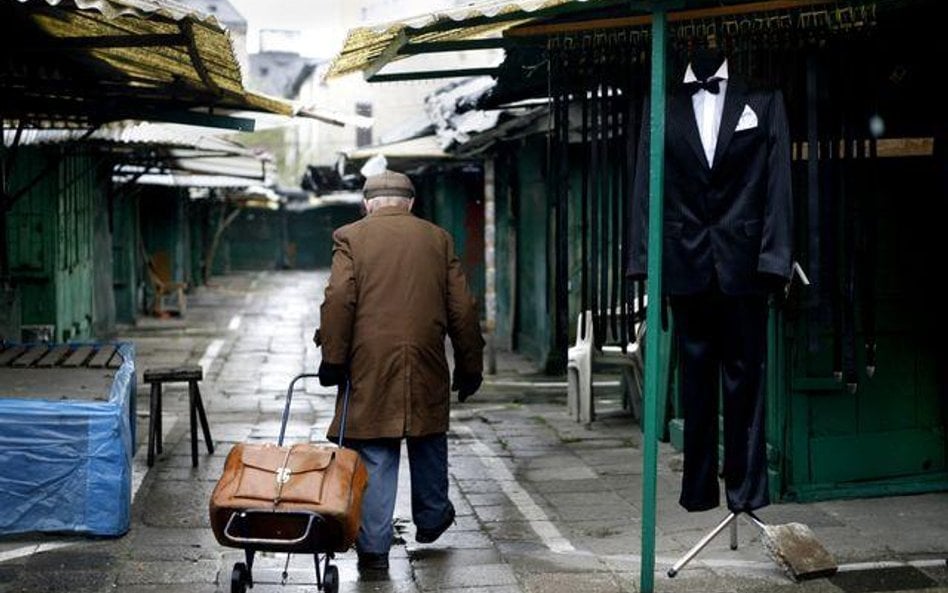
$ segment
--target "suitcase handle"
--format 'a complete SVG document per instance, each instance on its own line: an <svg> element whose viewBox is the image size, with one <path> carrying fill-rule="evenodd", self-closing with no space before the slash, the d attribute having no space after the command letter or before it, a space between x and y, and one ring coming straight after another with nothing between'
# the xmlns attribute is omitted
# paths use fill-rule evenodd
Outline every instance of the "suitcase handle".
<svg viewBox="0 0 948 593"><path fill-rule="evenodd" d="M286 396L286 401L282 417L281 426L278 441L278 446L282 446L289 417L290 409L294 387L297 381L304 378L319 378L319 373L303 373L294 377L291 381L288 388ZM343 406L343 415L341 421L338 446L343 447L343 440L345 432L348 409L350 390L350 384L347 377Z"/></svg>
<svg viewBox="0 0 948 593"><path fill-rule="evenodd" d="M264 511L248 509L243 511L232 513L224 529L224 535L235 543L244 544L283 545L290 546L302 543L308 539L312 530L313 525L319 517L319 514L309 511L279 511L281 516L292 515L304 516L308 519L305 531L301 537L291 539L252 538L235 535L231 533L231 528L236 517L245 517L249 515L272 515L275 511Z"/></svg>

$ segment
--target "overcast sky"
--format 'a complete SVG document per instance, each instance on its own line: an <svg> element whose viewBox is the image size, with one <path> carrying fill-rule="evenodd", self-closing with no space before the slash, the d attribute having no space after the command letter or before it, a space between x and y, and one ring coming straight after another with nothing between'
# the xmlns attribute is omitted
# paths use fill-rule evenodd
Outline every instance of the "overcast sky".
<svg viewBox="0 0 948 593"><path fill-rule="evenodd" d="M232 5L248 20L247 48L249 53L259 52L259 33L261 29L300 30L299 49L300 53L307 56L330 59L340 50L348 29L361 23L348 23L340 27L344 2L351 2L355 0L231 0ZM430 10L458 5L458 0L363 0L368 7L368 17L372 24L423 14Z"/></svg>
<svg viewBox="0 0 948 593"><path fill-rule="evenodd" d="M259 49L259 30L266 29L300 30L301 34L299 51L304 55L329 59L340 49L346 32L342 27L325 25L327 20L338 22L338 14L333 14L331 19L327 19L326 8L335 13L334 3L323 0L231 0L232 5L248 20L248 31L247 48L249 53L256 53Z"/></svg>

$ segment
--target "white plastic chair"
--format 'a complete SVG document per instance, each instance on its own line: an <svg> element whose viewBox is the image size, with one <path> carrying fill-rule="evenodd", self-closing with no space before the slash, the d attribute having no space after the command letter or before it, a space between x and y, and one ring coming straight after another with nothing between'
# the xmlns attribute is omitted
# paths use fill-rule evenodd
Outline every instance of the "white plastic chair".
<svg viewBox="0 0 948 593"><path fill-rule="evenodd" d="M623 376L627 397L634 416L638 419L641 415L641 392L643 381L643 363L639 345L644 336L645 322L635 324L636 342L628 344L624 353L619 345L605 345L600 352L594 348L594 332L591 312L587 311L585 318L586 333L583 332L583 314L578 317L576 344L568 350L567 375L567 403L569 416L579 422L588 423L595 420L595 401L593 381L593 368L610 367L618 367Z"/></svg>

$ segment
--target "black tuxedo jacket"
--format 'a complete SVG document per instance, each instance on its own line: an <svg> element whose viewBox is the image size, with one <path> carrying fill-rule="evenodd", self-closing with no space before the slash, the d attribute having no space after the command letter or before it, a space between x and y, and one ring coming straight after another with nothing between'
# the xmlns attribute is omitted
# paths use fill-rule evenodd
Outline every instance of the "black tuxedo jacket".
<svg viewBox="0 0 948 593"><path fill-rule="evenodd" d="M777 278L790 279L793 223L791 185L789 131L781 92L754 88L738 77L729 78L713 164L708 163L701 143L690 94L680 85L670 93L667 101L665 161L663 292L670 295L696 294L708 290L715 275L721 292L731 295L762 294L775 285ZM627 272L632 277L646 276L649 187L649 116L646 108L633 188L630 251ZM756 114L757 126L736 131L746 106Z"/></svg>

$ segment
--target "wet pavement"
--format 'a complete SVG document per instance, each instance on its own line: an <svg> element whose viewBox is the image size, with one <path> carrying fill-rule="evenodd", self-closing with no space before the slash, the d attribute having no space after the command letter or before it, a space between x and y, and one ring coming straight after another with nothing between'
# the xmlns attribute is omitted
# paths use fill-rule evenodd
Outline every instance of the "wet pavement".
<svg viewBox="0 0 948 593"><path fill-rule="evenodd" d="M451 433L451 495L458 512L457 523L435 544L415 544L409 509L407 461L403 460L396 523L398 537L388 574L359 578L354 551L337 557L343 592L394 593L446 591L454 593L627 592L638 591L641 517L641 433L626 415L607 415L588 427L572 422L565 413L565 381L535 375L523 359L504 354L498 362L499 370L468 403L454 406ZM217 451L208 456L201 442L200 467L191 468L186 385L166 386L164 399L165 451L149 470L142 441L136 454L132 527L126 536L108 540L37 534L0 538L0 592L229 592L231 567L244 553L217 545L209 526L207 505L228 450L237 441L276 441L286 386L295 373L315 371L320 357L311 340L326 274L313 272L269 272L226 276L190 296L187 320L150 320L120 333L137 344L137 369L201 362L206 374L201 386ZM688 514L677 505L680 456L664 443L660 445L656 591L785 591L865 593L876 591L948 591L948 493L767 507L760 514L766 522L807 522L842 566L837 576L797 584L790 581L767 557L755 527L741 522L739 550L731 551L724 533L673 580L664 575L670 565L726 514L722 511ZM304 380L295 399L286 438L291 441L322 440L332 410L332 394L313 380ZM292 556L285 585L281 584L286 555L258 554L253 592L316 592L312 556ZM139 382L138 403L139 436L147 433L148 388Z"/></svg>

